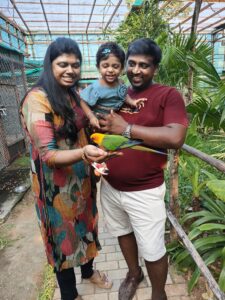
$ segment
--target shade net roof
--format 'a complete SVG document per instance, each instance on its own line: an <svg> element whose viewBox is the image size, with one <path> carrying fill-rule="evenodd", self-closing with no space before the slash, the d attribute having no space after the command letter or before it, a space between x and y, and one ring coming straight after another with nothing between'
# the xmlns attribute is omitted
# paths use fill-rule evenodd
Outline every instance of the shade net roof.
<svg viewBox="0 0 225 300"><path fill-rule="evenodd" d="M32 34L41 33L51 34L52 33L65 33L69 34L84 33L100 33L108 28L115 29L125 17L129 10L125 0L64 0L17 0L13 1L7 0L1 0L0 9L3 14L18 25L27 32Z"/></svg>
<svg viewBox="0 0 225 300"><path fill-rule="evenodd" d="M205 34L212 33L216 29L225 23L225 0L220 0L214 1L206 0L202 2L199 16L197 28L197 33L201 34ZM176 1L182 3L167 20L169 22L170 26L173 30L181 31L185 33L189 33L191 29L192 20L195 6L195 1ZM160 4L161 9L167 9L174 1L168 0L166 1L161 1L161 6Z"/></svg>
<svg viewBox="0 0 225 300"><path fill-rule="evenodd" d="M0 12L5 16L15 23L27 33L32 34L42 33L50 35L54 33L64 34L89 33L101 33L107 29L116 29L119 25L126 17L130 10L132 5L137 7L144 2L141 0L132 1L120 0L0 0ZM225 1L221 0L213 1L209 0L205 0L202 5L199 18L197 33L210 33L216 28L225 22ZM160 9L167 10L175 2L179 4L169 16L168 21L171 25L171 27L184 32L190 32L191 25L195 1L183 1L165 0L159 2ZM127 4L128 2L133 4Z"/></svg>
<svg viewBox="0 0 225 300"><path fill-rule="evenodd" d="M8 47L23 53L28 59L28 64L27 71L32 71L30 75L39 74L41 67L37 68L29 62L35 60L42 64L45 53L50 42L60 36L70 37L78 42L83 56L82 73L82 78L86 79L98 77L98 71L96 68L95 56L99 45L107 39L107 35L103 34L109 29L116 29L129 14L131 10L137 10L146 2L142 0L38 0L0 0L0 46ZM218 63L217 69L220 71L224 69L224 44L221 38L224 36L223 29L225 26L225 0L219 0L215 1L207 0L203 0L198 21L197 32L206 35L208 40L218 41L214 47L214 64ZM164 18L173 30L186 33L190 33L195 5L195 1L159 0L159 7ZM217 35L213 35L213 40L211 34L222 28Z"/></svg>

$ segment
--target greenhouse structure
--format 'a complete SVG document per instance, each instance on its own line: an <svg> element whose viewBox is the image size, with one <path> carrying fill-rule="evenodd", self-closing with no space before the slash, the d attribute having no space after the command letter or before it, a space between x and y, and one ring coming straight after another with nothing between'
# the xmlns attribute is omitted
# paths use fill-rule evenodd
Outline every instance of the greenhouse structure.
<svg viewBox="0 0 225 300"><path fill-rule="evenodd" d="M129 43L136 38L148 37L156 41L162 49L163 57L155 81L177 88L183 95L190 120L186 141L179 154L179 167L178 163L178 151L170 150L170 161L167 178L170 189L168 200L169 206L167 215L172 227L168 249L172 261L182 270L190 270L188 287L190 296L201 274L215 298L201 298L225 300L225 182L224 178L225 168L225 11L225 0L179 0L21 0L0 0L0 171L5 169L16 159L28 151L28 142L24 132L19 112L21 102L26 93L38 79L42 71L44 58L48 45L58 37L68 37L75 40L79 45L83 59L79 84L82 89L100 77L96 64L96 53L100 45L108 41L117 41L126 51ZM137 300L151 299L143 296L135 296ZM174 296L167 299L193 299ZM178 177L179 179L179 201L178 198ZM125 74L122 78L127 82Z"/></svg>
<svg viewBox="0 0 225 300"><path fill-rule="evenodd" d="M18 124L17 107L26 89L39 77L45 52L50 42L60 36L67 36L76 40L80 45L83 57L82 82L88 83L99 76L95 66L95 54L100 44L112 37L114 32L126 19L132 11L138 11L143 5L144 1L138 0L129 2L123 1L82 1L78 2L74 1L47 1L32 0L14 1L2 0L0 8L0 20L1 34L0 38L1 54L1 100L0 104L1 110L0 134L4 143L0 143L1 154L0 169L5 166L21 152L24 146L22 140L23 133L19 127L13 125ZM225 10L223 1L203 1L199 14L197 33L205 37L213 45L213 64L220 75L225 71L224 59L225 47L223 36ZM171 2L175 2L179 4L166 20L174 31L181 31L185 34L189 34L191 29L192 17L195 5L195 1L158 1L160 10L165 12L170 6Z"/></svg>

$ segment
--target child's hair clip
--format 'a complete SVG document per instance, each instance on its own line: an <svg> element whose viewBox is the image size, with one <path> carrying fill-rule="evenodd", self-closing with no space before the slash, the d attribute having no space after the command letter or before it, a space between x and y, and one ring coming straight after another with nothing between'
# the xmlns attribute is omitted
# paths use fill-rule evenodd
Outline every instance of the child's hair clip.
<svg viewBox="0 0 225 300"><path fill-rule="evenodd" d="M112 51L108 48L106 48L102 50L102 54L107 54L111 52Z"/></svg>

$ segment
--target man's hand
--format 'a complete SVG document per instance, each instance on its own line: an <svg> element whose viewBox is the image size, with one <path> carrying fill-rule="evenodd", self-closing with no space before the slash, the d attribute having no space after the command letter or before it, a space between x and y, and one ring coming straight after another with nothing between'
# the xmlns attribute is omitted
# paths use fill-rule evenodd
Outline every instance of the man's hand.
<svg viewBox="0 0 225 300"><path fill-rule="evenodd" d="M100 129L99 121L95 115L94 115L92 116L91 116L89 120L90 122L90 124L92 127Z"/></svg>
<svg viewBox="0 0 225 300"><path fill-rule="evenodd" d="M104 132L108 132L108 133L121 135L124 131L126 128L128 124L121 116L116 113L112 111L107 115L101 115L101 117L99 121L101 127L101 131Z"/></svg>

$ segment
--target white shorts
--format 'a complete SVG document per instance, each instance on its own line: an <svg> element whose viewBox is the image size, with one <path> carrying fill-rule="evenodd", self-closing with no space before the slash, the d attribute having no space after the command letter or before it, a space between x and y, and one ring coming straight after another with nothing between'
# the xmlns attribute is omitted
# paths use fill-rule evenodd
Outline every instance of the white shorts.
<svg viewBox="0 0 225 300"><path fill-rule="evenodd" d="M161 186L154 188L140 191L130 192L123 192L115 189L102 177L101 184L101 203L103 212L107 226L111 234L116 237L126 235L134 231L140 255L147 261L157 261L165 255L166 251L164 238L165 232L166 211L165 206L164 199L166 187L164 182Z"/></svg>

